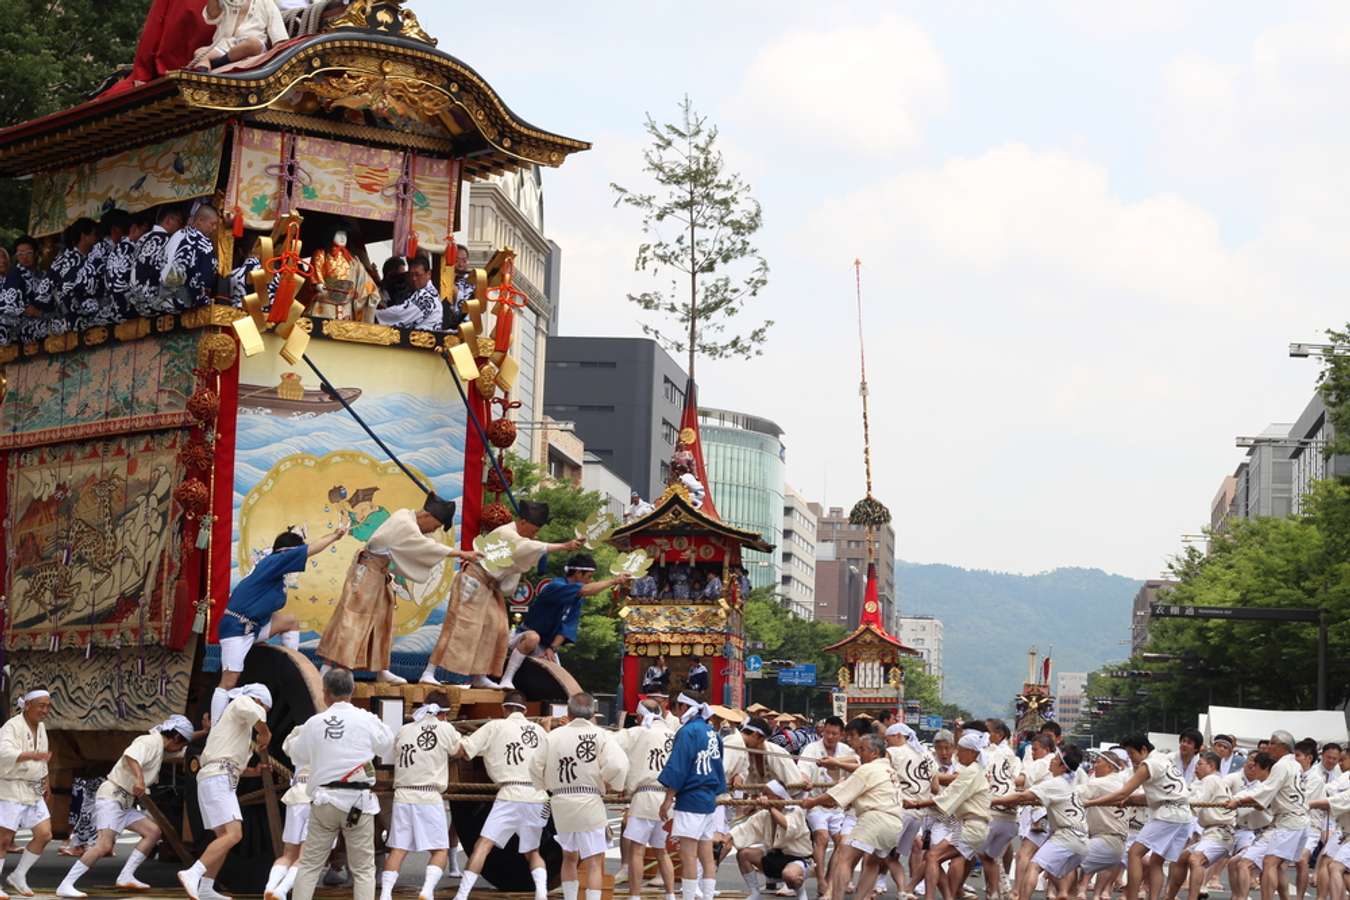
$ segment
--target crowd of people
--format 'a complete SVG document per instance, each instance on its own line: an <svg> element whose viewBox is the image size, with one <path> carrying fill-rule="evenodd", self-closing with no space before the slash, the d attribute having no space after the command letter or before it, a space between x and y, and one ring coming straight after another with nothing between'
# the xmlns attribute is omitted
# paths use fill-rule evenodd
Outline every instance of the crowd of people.
<svg viewBox="0 0 1350 900"><path fill-rule="evenodd" d="M37 342L51 336L116 324L134 318L180 313L215 302L240 306L251 287L250 274L263 264L257 257L250 257L224 277L219 273L217 235L223 224L219 212L210 203L197 203L188 212L176 204L133 215L119 209L108 210L98 221L81 217L57 238L19 237L10 249L0 244L0 346ZM459 244L446 262L455 268L455 296L442 299L432 276L434 265L424 254L410 260L395 256L378 268L359 261L378 291L378 302L371 305L370 320L379 324L433 331L455 331L466 316L464 304L475 292L467 248Z"/></svg>

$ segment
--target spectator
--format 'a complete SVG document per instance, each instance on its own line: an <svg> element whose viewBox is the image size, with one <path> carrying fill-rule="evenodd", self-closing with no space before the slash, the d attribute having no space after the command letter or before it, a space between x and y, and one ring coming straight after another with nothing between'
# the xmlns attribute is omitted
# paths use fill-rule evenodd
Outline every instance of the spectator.
<svg viewBox="0 0 1350 900"><path fill-rule="evenodd" d="M13 264L0 289L0 346L16 341L31 342L46 336L44 315L54 302L52 280L38 268L38 243L33 237L25 236L16 240Z"/></svg>
<svg viewBox="0 0 1350 900"><path fill-rule="evenodd" d="M651 665L647 668L643 679L642 690L643 694L658 693L668 694L669 688L670 674L666 658L663 654Z"/></svg>
<svg viewBox="0 0 1350 900"><path fill-rule="evenodd" d="M709 672L703 664L699 656L695 655L691 657L691 664L685 679L685 688L707 693L709 685Z"/></svg>
<svg viewBox="0 0 1350 900"><path fill-rule="evenodd" d="M376 321L381 324L404 328L432 331L442 330L443 320L443 304L431 278L431 263L425 256L418 256L409 262L408 276L412 291L402 303L376 312Z"/></svg>

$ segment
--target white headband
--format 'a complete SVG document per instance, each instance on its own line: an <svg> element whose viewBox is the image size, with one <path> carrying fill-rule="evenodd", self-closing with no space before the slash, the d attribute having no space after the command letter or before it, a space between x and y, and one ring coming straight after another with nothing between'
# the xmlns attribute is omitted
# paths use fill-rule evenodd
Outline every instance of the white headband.
<svg viewBox="0 0 1350 900"><path fill-rule="evenodd" d="M448 712L449 710L435 703L428 703L417 708L412 714L412 718L413 722L419 722L428 716L436 716L443 712Z"/></svg>
<svg viewBox="0 0 1350 900"><path fill-rule="evenodd" d="M568 573L581 572L595 572L597 569L593 566L576 566L564 565L564 571Z"/></svg>
<svg viewBox="0 0 1350 900"><path fill-rule="evenodd" d="M50 698L51 694L46 689L36 689L26 693L19 698L17 705L20 710L24 709L28 703L41 698Z"/></svg>
<svg viewBox="0 0 1350 900"><path fill-rule="evenodd" d="M903 735L907 741L917 741L917 733L909 726L902 722L897 722L887 727L885 732L886 736Z"/></svg>
<svg viewBox="0 0 1350 900"><path fill-rule="evenodd" d="M768 736L764 730L750 723L746 723L740 727L739 731L754 733L764 737Z"/></svg>
<svg viewBox="0 0 1350 900"><path fill-rule="evenodd" d="M512 701L504 701L501 705L505 708L509 707L524 710L527 708L525 704Z"/></svg>
<svg viewBox="0 0 1350 900"><path fill-rule="evenodd" d="M975 731L966 731L958 741L958 746L970 750L981 751L987 746L988 740L987 734Z"/></svg>
<svg viewBox="0 0 1350 900"><path fill-rule="evenodd" d="M1107 750L1103 755L1118 769L1126 768L1129 764L1129 758L1127 753L1119 747L1115 747Z"/></svg>
<svg viewBox="0 0 1350 900"><path fill-rule="evenodd" d="M711 707L705 703L700 703L692 699L686 693L681 692L677 698L677 703L685 705L689 707L681 717L681 723L687 723L696 715L705 720L709 719L713 714Z"/></svg>
<svg viewBox="0 0 1350 900"><path fill-rule="evenodd" d="M786 788L777 780L772 780L765 785L766 790L782 799L786 800L791 799L790 795Z"/></svg>
<svg viewBox="0 0 1350 900"><path fill-rule="evenodd" d="M264 685L257 683L251 683L230 690L226 695L232 700L241 696L245 696L259 702L270 709L273 705L272 697L268 688Z"/></svg>
<svg viewBox="0 0 1350 900"><path fill-rule="evenodd" d="M190 741L195 733L190 721L184 715L173 715L154 729L161 734L175 734L179 736L185 741Z"/></svg>

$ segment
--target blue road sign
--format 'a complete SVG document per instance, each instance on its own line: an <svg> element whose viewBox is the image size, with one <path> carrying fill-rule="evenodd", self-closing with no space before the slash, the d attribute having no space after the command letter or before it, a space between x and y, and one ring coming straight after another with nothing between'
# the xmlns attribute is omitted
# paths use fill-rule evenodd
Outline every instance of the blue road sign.
<svg viewBox="0 0 1350 900"><path fill-rule="evenodd" d="M816 682L816 664L804 664L796 666L780 669L778 673L778 681L780 685L814 686Z"/></svg>
<svg viewBox="0 0 1350 900"><path fill-rule="evenodd" d="M761 671L763 665L761 657L757 655L750 655L745 660L745 670L751 672L756 672Z"/></svg>

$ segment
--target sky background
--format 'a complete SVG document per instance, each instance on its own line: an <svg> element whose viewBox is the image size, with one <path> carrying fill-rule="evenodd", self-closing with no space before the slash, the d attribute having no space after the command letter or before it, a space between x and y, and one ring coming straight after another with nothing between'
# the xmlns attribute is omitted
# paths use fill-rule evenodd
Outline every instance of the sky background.
<svg viewBox="0 0 1350 900"><path fill-rule="evenodd" d="M702 403L764 415L785 429L788 481L809 498L846 508L864 494L852 260L862 258L876 494L894 513L900 558L1024 573L1071 565L1155 578L1186 534L1207 524L1211 499L1242 457L1233 439L1297 417L1313 391L1317 363L1287 358L1287 344L1344 323L1350 217L1350 133L1342 93L1350 73L1350 6L1222 2L872 4L775 2L515 3L484 19L440 0L411 3L442 48L476 68L518 114L541 128L594 142L593 149L544 174L546 230L563 249L561 332L638 336L640 312L624 295L652 283L632 271L640 224L632 210L613 209L610 181L642 189L643 116L670 121L684 93L720 128L727 164L749 182L765 213L758 246L770 265L770 285L744 314L746 323L776 320L762 359L699 364Z"/></svg>

